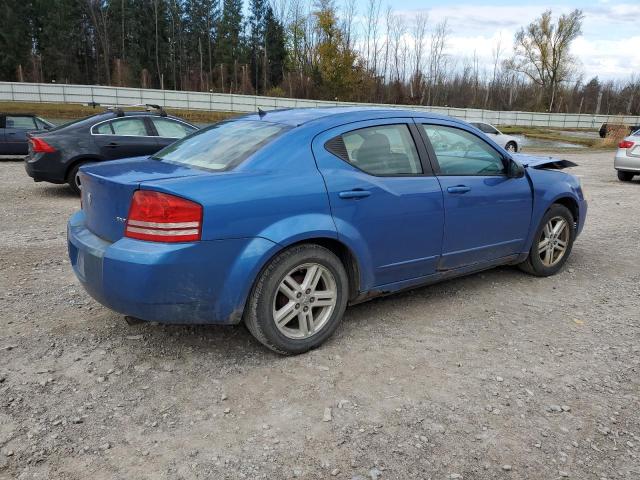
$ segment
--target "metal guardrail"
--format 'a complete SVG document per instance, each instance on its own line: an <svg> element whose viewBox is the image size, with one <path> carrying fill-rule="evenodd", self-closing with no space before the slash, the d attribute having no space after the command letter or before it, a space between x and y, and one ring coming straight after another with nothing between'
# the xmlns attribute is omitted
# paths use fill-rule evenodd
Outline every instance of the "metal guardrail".
<svg viewBox="0 0 640 480"><path fill-rule="evenodd" d="M603 123L611 123L633 125L640 124L640 116L545 113L510 111L499 111L465 108L433 107L410 105L399 105L341 102L246 95L179 91L100 86L7 82L0 82L0 101L84 104L91 102L107 104L144 104L151 103L174 109L219 111L243 113L255 112L259 108L263 109L341 106L374 106L388 108L405 108L420 111L428 111L470 121L481 121L498 125L561 127L572 128L597 128Z"/></svg>

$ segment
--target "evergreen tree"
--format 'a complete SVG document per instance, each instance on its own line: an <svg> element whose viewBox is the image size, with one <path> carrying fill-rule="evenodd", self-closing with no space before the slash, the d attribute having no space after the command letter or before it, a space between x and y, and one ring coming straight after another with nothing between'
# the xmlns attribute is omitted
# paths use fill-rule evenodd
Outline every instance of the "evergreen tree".
<svg viewBox="0 0 640 480"><path fill-rule="evenodd" d="M266 58L268 58L268 84L274 87L280 85L282 81L287 58L286 40L284 27L281 22L276 19L271 6L268 6L265 16L265 42Z"/></svg>
<svg viewBox="0 0 640 480"><path fill-rule="evenodd" d="M250 0L250 13L248 21L249 29L249 38L248 45L250 53L251 71L251 81L253 86L258 93L260 85L264 88L265 41L266 23L266 13L267 5L265 0Z"/></svg>
<svg viewBox="0 0 640 480"><path fill-rule="evenodd" d="M217 60L226 66L229 73L224 83L231 84L234 89L237 89L238 81L238 73L236 70L236 64L244 60L242 55L241 34L243 29L242 4L242 0L223 0L223 8L218 28L218 39Z"/></svg>
<svg viewBox="0 0 640 480"><path fill-rule="evenodd" d="M32 2L26 1L0 0L0 53L0 80L11 81L19 80L18 75L18 68L22 68L24 80L24 72L29 62L31 51L32 25L29 21L32 11Z"/></svg>

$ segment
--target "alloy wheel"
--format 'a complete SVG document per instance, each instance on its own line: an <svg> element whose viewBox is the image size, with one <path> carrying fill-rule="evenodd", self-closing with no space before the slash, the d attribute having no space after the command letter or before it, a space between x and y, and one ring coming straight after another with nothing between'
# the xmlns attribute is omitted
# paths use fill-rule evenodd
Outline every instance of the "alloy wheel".
<svg viewBox="0 0 640 480"><path fill-rule="evenodd" d="M538 253L543 264L547 267L551 267L557 264L564 256L567 250L569 244L570 232L570 226L566 219L560 216L557 216L550 219L543 228L538 244Z"/></svg>
<svg viewBox="0 0 640 480"><path fill-rule="evenodd" d="M309 338L321 330L328 322L337 304L338 297L335 276L325 267L317 263L306 263L293 269L281 280L273 300L272 313L273 319L279 331L288 338L301 339Z"/></svg>

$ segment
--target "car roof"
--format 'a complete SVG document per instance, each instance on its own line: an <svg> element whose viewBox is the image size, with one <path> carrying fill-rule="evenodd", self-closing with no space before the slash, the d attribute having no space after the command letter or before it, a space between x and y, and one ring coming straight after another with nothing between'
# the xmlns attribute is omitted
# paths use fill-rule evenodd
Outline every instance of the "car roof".
<svg viewBox="0 0 640 480"><path fill-rule="evenodd" d="M401 117L423 117L460 122L450 117L429 112L402 108L364 107L331 107L309 108L297 108L272 110L261 113L253 113L238 118L245 120L260 120L288 125L296 127L307 124L321 122L337 125L357 121L363 121L377 119Z"/></svg>
<svg viewBox="0 0 640 480"><path fill-rule="evenodd" d="M90 127L100 122L120 118L124 118L133 116L137 117L140 116L161 117L176 120L193 126L194 125L178 117L170 115L162 115L158 112L143 110L124 110L121 112L110 110L106 110L75 121L66 125L62 125L55 131L60 131L64 130Z"/></svg>

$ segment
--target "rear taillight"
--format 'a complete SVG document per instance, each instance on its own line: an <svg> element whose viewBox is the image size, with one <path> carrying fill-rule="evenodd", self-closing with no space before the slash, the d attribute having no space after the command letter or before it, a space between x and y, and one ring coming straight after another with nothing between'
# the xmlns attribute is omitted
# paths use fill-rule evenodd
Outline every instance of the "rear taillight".
<svg viewBox="0 0 640 480"><path fill-rule="evenodd" d="M634 141L624 140L619 143L618 147L622 149L626 149L631 148L634 146Z"/></svg>
<svg viewBox="0 0 640 480"><path fill-rule="evenodd" d="M202 205L180 197L153 191L138 190L134 193L125 227L125 236L131 238L159 242L184 242L201 240L202 215Z"/></svg>
<svg viewBox="0 0 640 480"><path fill-rule="evenodd" d="M30 137L29 140L31 144L34 153L51 153L57 151L42 138L36 137Z"/></svg>

